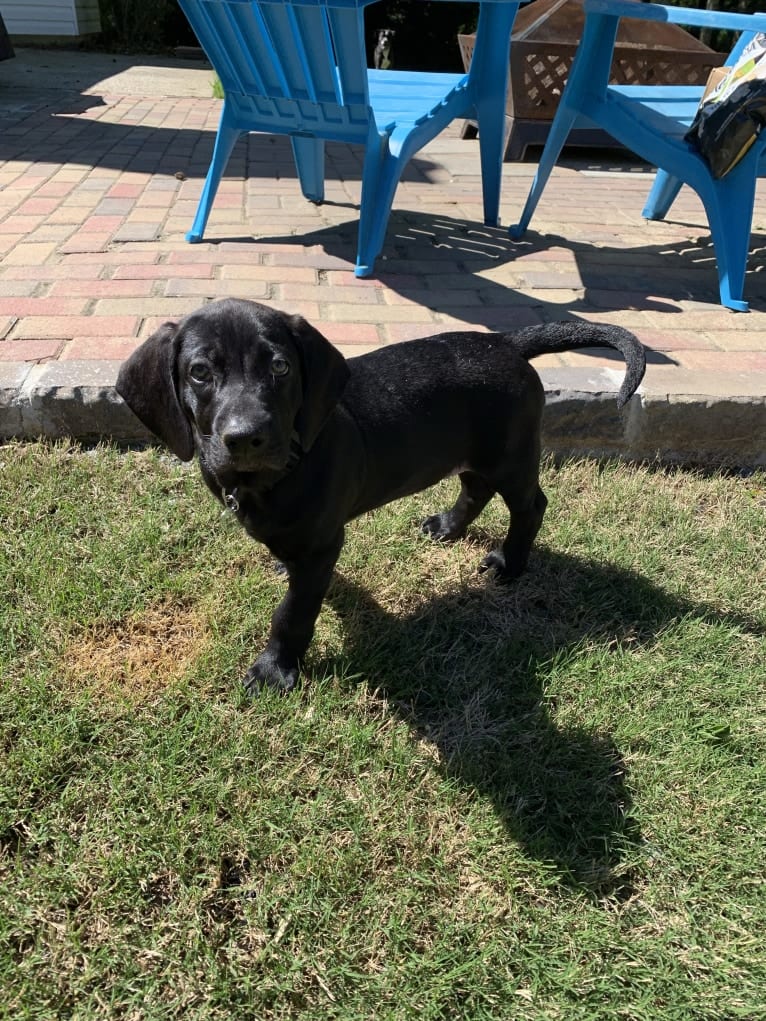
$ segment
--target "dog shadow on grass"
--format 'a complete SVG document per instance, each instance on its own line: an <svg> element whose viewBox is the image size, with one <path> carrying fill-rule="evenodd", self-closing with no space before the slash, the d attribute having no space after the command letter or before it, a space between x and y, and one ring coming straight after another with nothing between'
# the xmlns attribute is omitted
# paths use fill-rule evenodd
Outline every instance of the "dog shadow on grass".
<svg viewBox="0 0 766 1021"><path fill-rule="evenodd" d="M636 749L620 749L610 734L566 723L566 677L571 673L573 686L587 684L584 649L591 643L602 647L604 657L619 656L621 649L650 647L669 622L690 615L713 620L713 610L671 597L636 573L538 548L529 571L516 585L501 586L490 580L426 600L409 612L388 612L363 588L337 573L327 598L341 619L345 633L344 664L381 692L419 736L435 746L444 775L489 799L508 833L530 856L549 865L558 880L620 903L630 898L639 884L646 848L634 813L624 755ZM624 686L624 713L641 713L629 676L622 676L617 659L612 682Z"/></svg>

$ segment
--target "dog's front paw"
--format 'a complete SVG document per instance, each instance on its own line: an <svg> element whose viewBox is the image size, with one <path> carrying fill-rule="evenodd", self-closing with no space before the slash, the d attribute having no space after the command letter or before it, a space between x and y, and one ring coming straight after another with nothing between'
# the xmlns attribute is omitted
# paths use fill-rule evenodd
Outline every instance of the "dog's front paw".
<svg viewBox="0 0 766 1021"><path fill-rule="evenodd" d="M449 512L446 512L430 516L423 521L421 527L422 531L431 538L440 541L453 541L462 538L465 530L457 526Z"/></svg>
<svg viewBox="0 0 766 1021"><path fill-rule="evenodd" d="M517 569L515 570L507 564L505 555L501 549L497 549L488 554L481 563L479 570L482 572L492 572L496 580L501 583L508 583L517 579L523 571Z"/></svg>
<svg viewBox="0 0 766 1021"><path fill-rule="evenodd" d="M297 667L285 668L280 668L274 657L267 653L263 653L248 670L243 679L243 685L248 696L255 697L266 687L284 694L288 693L294 689L298 682L299 671Z"/></svg>

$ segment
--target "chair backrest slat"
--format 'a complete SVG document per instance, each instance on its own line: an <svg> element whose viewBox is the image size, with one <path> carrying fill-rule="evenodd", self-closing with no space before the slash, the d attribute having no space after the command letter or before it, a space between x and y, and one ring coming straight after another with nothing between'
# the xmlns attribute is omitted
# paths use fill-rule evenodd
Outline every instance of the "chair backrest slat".
<svg viewBox="0 0 766 1021"><path fill-rule="evenodd" d="M229 37L231 28L226 23L226 11L219 5L212 5L192 0L184 9L198 38L224 86L239 92L245 92L245 85L238 75L235 61L236 53Z"/></svg>
<svg viewBox="0 0 766 1021"><path fill-rule="evenodd" d="M294 4L286 0L181 0L181 4L221 80L224 90L251 97L343 106L368 103L367 79L362 6L319 4Z"/></svg>
<svg viewBox="0 0 766 1021"><path fill-rule="evenodd" d="M238 91L245 93L252 90L248 83L252 82L260 93L267 95L267 86L258 65L251 55L250 42L259 31L265 40L268 35L257 7L241 5L234 7L227 5L221 8L221 13L230 27L232 37L238 44L236 48L229 49L229 53L233 56L236 68L240 71L235 77L239 87ZM242 72L247 72L248 77L241 76ZM284 88L286 93L286 82Z"/></svg>
<svg viewBox="0 0 766 1021"><path fill-rule="evenodd" d="M347 9L330 7L328 11L333 46L336 56L340 97L339 102L344 105L368 104L368 83L364 42L364 24L361 10L357 12L357 17L349 18Z"/></svg>
<svg viewBox="0 0 766 1021"><path fill-rule="evenodd" d="M297 9L288 4L285 9L291 33L291 41L309 100L314 103L318 102L317 89L318 79L315 80L315 71L309 59L301 24L298 18ZM324 40L323 24L316 26L313 34L314 50L320 53L326 58L328 54L328 48L317 45L317 35ZM324 21L324 11L319 8L310 12L319 16L320 23ZM316 28L320 29L317 33Z"/></svg>

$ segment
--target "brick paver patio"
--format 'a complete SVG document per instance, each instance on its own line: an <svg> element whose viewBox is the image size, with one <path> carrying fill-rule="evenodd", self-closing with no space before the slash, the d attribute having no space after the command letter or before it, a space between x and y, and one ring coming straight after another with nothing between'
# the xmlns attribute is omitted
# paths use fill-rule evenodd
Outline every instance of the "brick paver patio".
<svg viewBox="0 0 766 1021"><path fill-rule="evenodd" d="M766 181L758 194L746 291L752 312L735 314L718 306L715 266L702 205L685 188L666 223L646 223L640 216L652 171L608 153L571 154L566 166L556 169L525 241L512 243L504 228L483 228L477 141L460 140L458 124L417 155L399 189L376 278L360 281L353 274L362 153L346 145L328 145L327 202L317 207L301 198L286 139L252 135L238 144L210 217L206 242L193 246L185 242L212 150L220 105L211 95L209 69L170 66L143 80L131 76L130 61L114 58L117 74L106 79L83 72L85 86L35 90L29 79L14 84L14 60L0 65L0 383L7 393L22 386L29 373L55 362L91 374L94 362L117 363L165 319L180 317L209 299L230 295L252 298L306 316L348 355L407 338L454 328L504 329L571 317L622 324L635 331L652 352L644 390L659 396L699 395L760 404L762 422L766 384ZM536 167L527 162L505 165L501 209L505 226L519 213ZM545 357L535 363L547 381L558 372L621 371L616 361L582 354ZM20 51L20 67L34 66L34 52ZM68 59L86 67L89 54L71 53Z"/></svg>

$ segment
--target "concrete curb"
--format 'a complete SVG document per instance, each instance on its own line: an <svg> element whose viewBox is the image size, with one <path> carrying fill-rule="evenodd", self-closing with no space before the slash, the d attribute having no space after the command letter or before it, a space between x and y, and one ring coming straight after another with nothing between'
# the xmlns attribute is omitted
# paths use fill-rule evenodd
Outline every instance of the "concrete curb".
<svg viewBox="0 0 766 1021"><path fill-rule="evenodd" d="M720 391L712 395L699 388L700 373L674 371L674 391L669 393L651 380L651 368L637 393L621 413L613 400L623 373L612 370L547 369L540 372L547 393L543 437L545 448L561 456L586 455L620 457L631 460L709 467L754 468L766 466L766 397L757 391L758 382L742 373L724 374L718 381Z"/></svg>
<svg viewBox="0 0 766 1021"><path fill-rule="evenodd" d="M120 365L118 361L73 361L36 364L6 363L0 367L0 438L29 440L69 438L79 441L109 439L125 443L145 442L150 436L115 391L114 387Z"/></svg>
<svg viewBox="0 0 766 1021"><path fill-rule="evenodd" d="M766 397L752 393L729 394L747 390L747 380L723 380L721 395L696 393L689 389L695 381L692 374L671 394L663 391L649 381L621 412L614 402L622 372L607 368L585 369L565 368L541 370L547 399L543 438L545 449L561 457L586 455L717 467L746 468L766 467ZM0 362L0 439L71 439L82 442L110 440L125 444L144 443L152 438L116 393L114 388L120 361L69 361L38 364Z"/></svg>

